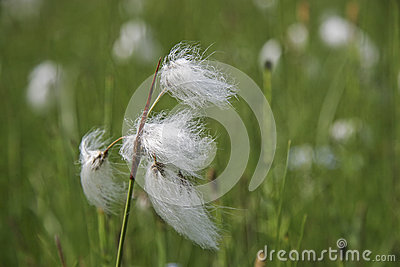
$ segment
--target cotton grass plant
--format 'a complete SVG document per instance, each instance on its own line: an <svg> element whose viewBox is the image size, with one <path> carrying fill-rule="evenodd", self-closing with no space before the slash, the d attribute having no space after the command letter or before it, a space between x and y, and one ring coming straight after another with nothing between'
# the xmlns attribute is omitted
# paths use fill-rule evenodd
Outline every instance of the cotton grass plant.
<svg viewBox="0 0 400 267"><path fill-rule="evenodd" d="M201 194L197 191L195 186L197 179L202 178L201 170L208 166L214 157L216 149L215 140L206 133L205 127L201 120L201 108L216 106L223 108L229 105L230 99L236 95L236 87L228 81L224 73L209 64L199 46L186 43L178 43L165 58L160 69L161 58L158 63L149 92L147 101L142 114L136 121L132 123L127 135L119 138L107 146L103 138L104 131L95 129L84 136L80 145L81 181L83 190L89 203L109 213L119 213L126 193L126 199L116 265L121 266L122 255L134 184L138 167L146 168L144 188L157 214L178 232L204 249L218 249L218 242L220 238L219 230L209 213ZM132 166L128 185L116 177L112 163L109 158L110 149L122 139L122 145L119 152L123 159ZM154 116L149 116L155 105L166 92L179 101L180 109L176 112L162 112ZM160 78L161 91L150 107L151 100L157 76Z"/></svg>
<svg viewBox="0 0 400 267"><path fill-rule="evenodd" d="M165 59L160 72L160 80L161 86L175 98L187 105L193 108L200 108L214 105L219 107L223 107L229 104L230 98L236 95L236 87L227 81L225 75L216 68L209 64L200 49L199 45L192 45L184 43L180 43L174 47Z"/></svg>
<svg viewBox="0 0 400 267"><path fill-rule="evenodd" d="M105 145L103 138L105 130L96 129L83 136L80 146L80 162L82 167L80 175L82 188L90 204L102 209L108 213L115 213L121 205L119 204L123 201L126 190L125 183L120 182L115 175L115 170L113 164L108 157L108 150Z"/></svg>

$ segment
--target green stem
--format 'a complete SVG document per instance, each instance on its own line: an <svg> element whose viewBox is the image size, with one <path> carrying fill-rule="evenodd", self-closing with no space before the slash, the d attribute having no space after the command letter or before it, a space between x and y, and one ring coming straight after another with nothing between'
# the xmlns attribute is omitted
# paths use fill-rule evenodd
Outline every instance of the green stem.
<svg viewBox="0 0 400 267"><path fill-rule="evenodd" d="M117 267L121 266L122 257L123 251L123 247L126 233L127 229L127 223L129 218L129 214L131 203L134 181L133 179L130 179L129 184L126 203L123 220L119 243L116 264Z"/></svg>
<svg viewBox="0 0 400 267"><path fill-rule="evenodd" d="M307 217L306 213L303 217L303 218L301 226L301 230L299 239L297 245L296 250L299 251L300 251L302 241L304 233L304 229L307 218ZM294 267L298 267L297 266L298 261L297 261L294 262Z"/></svg>
<svg viewBox="0 0 400 267"><path fill-rule="evenodd" d="M107 251L106 247L107 241L105 223L105 215L103 210L99 208L97 211L98 223L98 230L100 247L101 257L102 255L101 264L102 266L106 266L107 256Z"/></svg>
<svg viewBox="0 0 400 267"><path fill-rule="evenodd" d="M278 248L279 246L280 227L281 225L281 214L282 210L284 193L285 189L287 172L288 167L289 155L291 140L288 141L287 154L286 163L284 172L283 177L282 188L281 188L279 204L278 208L277 223L276 243L276 247Z"/></svg>
<svg viewBox="0 0 400 267"><path fill-rule="evenodd" d="M264 71L263 72L263 84L264 94L268 101L271 106L272 104L272 71L270 67L265 67Z"/></svg>
<svg viewBox="0 0 400 267"><path fill-rule="evenodd" d="M162 222L158 221L157 222L158 230L156 234L156 242L158 253L158 266L161 267L165 266L166 262L166 258L165 241L166 237L165 235L165 231Z"/></svg>
<svg viewBox="0 0 400 267"><path fill-rule="evenodd" d="M153 80L150 88L148 97L142 116L139 127L134 144L133 152L132 166L131 168L129 185L127 197L123 218L122 228L121 230L117 256L116 263L116 267L120 267L122 262L123 248L125 237L127 229L127 226L132 198L133 188L137 171L140 161L141 157L140 150L140 138L142 134L144 125L148 115L151 99L157 75L161 61L161 58L160 58L154 74Z"/></svg>
<svg viewBox="0 0 400 267"><path fill-rule="evenodd" d="M157 97L152 105L149 110L149 114L151 112L160 99L165 93L167 90L167 88L164 88Z"/></svg>
<svg viewBox="0 0 400 267"><path fill-rule="evenodd" d="M121 136L123 137L120 137L112 142L103 152L105 154L107 154L110 149L118 142L125 138L125 136Z"/></svg>

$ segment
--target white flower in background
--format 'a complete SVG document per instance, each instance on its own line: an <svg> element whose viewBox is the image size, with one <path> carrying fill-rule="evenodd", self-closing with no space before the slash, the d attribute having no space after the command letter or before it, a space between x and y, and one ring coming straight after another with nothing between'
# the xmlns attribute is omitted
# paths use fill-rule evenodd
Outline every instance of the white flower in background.
<svg viewBox="0 0 400 267"><path fill-rule="evenodd" d="M336 48L351 44L353 44L357 49L359 54L361 66L365 68L370 68L377 64L379 60L379 51L377 47L368 35L368 34L358 27L351 22L339 16L335 15L332 15L327 17L322 23L319 30L322 41L329 47Z"/></svg>
<svg viewBox="0 0 400 267"><path fill-rule="evenodd" d="M290 148L289 159L289 169L293 170L297 170L301 169L303 170L307 170L311 169L312 165L313 157L313 149L311 145L307 144L302 144L304 145L294 146Z"/></svg>
<svg viewBox="0 0 400 267"><path fill-rule="evenodd" d="M295 146L290 149L289 160L289 169L294 170L301 170L306 171L310 170L314 162L315 163L320 166L330 169L334 169L337 165L337 161L335 156L330 147L324 146L314 148L308 144L302 144L304 145Z"/></svg>
<svg viewBox="0 0 400 267"><path fill-rule="evenodd" d="M175 166L182 171L192 176L198 176L197 172L203 169L210 164L214 157L216 148L213 138L205 134L204 127L196 117L196 114L191 110L185 109L172 114L166 115L162 113L152 118L145 124L141 140L142 148L149 157L156 157L157 160L165 164L170 164ZM124 139L123 144L119 152L126 161L131 161L133 154L133 147L137 129L132 129L133 134Z"/></svg>
<svg viewBox="0 0 400 267"><path fill-rule="evenodd" d="M308 38L308 30L306 26L302 23L294 23L289 26L287 30L287 34L289 41L293 46L295 48L299 50L301 50L305 48L307 44Z"/></svg>
<svg viewBox="0 0 400 267"><path fill-rule="evenodd" d="M358 124L356 120L354 119L339 119L334 122L331 127L330 130L331 137L336 141L339 142L346 142L351 138L354 136L358 129Z"/></svg>
<svg viewBox="0 0 400 267"><path fill-rule="evenodd" d="M214 223L210 218L201 195L196 190L189 180L185 179L180 173L170 169L161 163L153 163L148 167L145 179L145 189L155 210L160 217L171 226L180 234L193 241L203 248L212 249L218 249L218 241L220 237L217 228Z"/></svg>
<svg viewBox="0 0 400 267"><path fill-rule="evenodd" d="M347 20L339 16L335 15L330 15L324 19L319 29L319 33L322 40L325 44L329 46L334 48L342 46L347 44L351 42L355 37L356 30L356 26Z"/></svg>
<svg viewBox="0 0 400 267"><path fill-rule="evenodd" d="M226 79L228 78L215 67L211 65L204 57L204 53L201 53L198 45L191 45L187 43L179 43L172 48L169 54L164 60L163 65L160 71L160 81L161 87L169 92L172 96L193 108L200 108L214 105L222 108L229 105L229 100L236 95L236 87Z"/></svg>
<svg viewBox="0 0 400 267"><path fill-rule="evenodd" d="M277 64L282 53L281 45L280 45L279 41L278 41L274 39L269 39L263 46L260 52L259 59L260 66L263 68L268 67L266 68L274 69Z"/></svg>
<svg viewBox="0 0 400 267"><path fill-rule="evenodd" d="M97 129L90 132L83 137L80 145L81 181L84 193L90 204L102 209L108 213L116 213L117 209L123 204L125 198L126 188L125 184L117 180L115 176L112 164L109 160L107 154L103 152L106 147L106 143L103 139L104 131Z"/></svg>
<svg viewBox="0 0 400 267"><path fill-rule="evenodd" d="M51 61L44 61L38 65L33 69L29 75L29 83L26 90L28 103L37 111L41 111L47 108L51 103L54 99L57 94L57 91L60 84L61 75L62 71L61 67L55 63Z"/></svg>
<svg viewBox="0 0 400 267"><path fill-rule="evenodd" d="M337 161L335 155L329 146L323 146L319 147L316 147L315 150L314 156L314 160L316 163L316 164L324 167L328 169L335 169L337 166Z"/></svg>
<svg viewBox="0 0 400 267"><path fill-rule="evenodd" d="M122 62L127 60L133 56L138 59L144 62L152 62L156 59L160 49L158 43L155 41L150 28L145 22L141 21L129 21L121 26L120 35L118 39L114 42L113 49L113 55L118 61Z"/></svg>

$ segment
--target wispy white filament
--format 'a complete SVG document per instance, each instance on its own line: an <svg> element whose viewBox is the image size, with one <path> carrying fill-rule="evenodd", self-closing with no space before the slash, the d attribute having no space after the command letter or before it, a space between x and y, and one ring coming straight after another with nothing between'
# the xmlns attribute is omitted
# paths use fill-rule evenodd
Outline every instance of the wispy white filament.
<svg viewBox="0 0 400 267"><path fill-rule="evenodd" d="M188 109L184 109L176 113L170 114L166 116L164 113L158 115L150 119L144 126L141 142L142 148L147 155L151 157L156 157L161 163L173 165L184 172L192 176L197 176L197 172L203 169L210 164L215 154L216 147L213 138L204 133L204 126L197 120L194 112ZM133 147L137 129L133 129L134 134L124 139L120 153L126 161L131 161L133 154Z"/></svg>
<svg viewBox="0 0 400 267"><path fill-rule="evenodd" d="M201 196L190 182L173 170L154 164L149 164L145 179L145 189L156 212L161 218L175 229L178 233L195 242L203 248L212 249L218 249L218 241L220 237L218 233L218 229L209 217L207 210L204 206L204 202Z"/></svg>
<svg viewBox="0 0 400 267"><path fill-rule="evenodd" d="M117 210L124 201L126 189L124 183L118 182L115 176L114 177L113 167L107 156L102 152L106 145L103 139L104 131L97 129L90 132L83 137L80 146L80 161L82 169L81 170L81 182L84 193L90 204L102 209L108 213L116 213Z"/></svg>
<svg viewBox="0 0 400 267"><path fill-rule="evenodd" d="M167 90L173 97L194 108L205 107L212 105L223 107L229 105L229 101L236 93L236 88L233 84L229 83L223 73L216 68L210 65L203 56L198 45L193 46L187 43L179 43L173 47L170 53L164 60L163 65L160 71L160 83L162 88Z"/></svg>

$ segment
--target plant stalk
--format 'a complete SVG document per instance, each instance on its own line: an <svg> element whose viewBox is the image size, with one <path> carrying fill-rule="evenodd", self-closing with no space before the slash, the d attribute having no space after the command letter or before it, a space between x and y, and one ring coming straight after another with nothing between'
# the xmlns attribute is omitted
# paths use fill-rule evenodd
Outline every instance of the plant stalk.
<svg viewBox="0 0 400 267"><path fill-rule="evenodd" d="M164 88L157 97L152 105L149 110L149 114L153 109L156 104L157 104L160 99L165 93L167 90L167 88Z"/></svg>
<svg viewBox="0 0 400 267"><path fill-rule="evenodd" d="M97 211L98 225L98 231L100 247L101 259L101 266L107 266L107 248L106 250L107 244L107 239L105 223L106 224L104 211L100 208L99 207Z"/></svg>
<svg viewBox="0 0 400 267"><path fill-rule="evenodd" d="M283 176L282 187L281 187L279 203L278 209L277 220L277 224L276 241L276 245L277 249L279 247L280 233L281 222L282 218L281 219L284 194L286 185L286 179L288 166L290 150L291 142L289 139L287 149L287 154L285 168Z"/></svg>
<svg viewBox="0 0 400 267"><path fill-rule="evenodd" d="M126 233L127 229L127 226L132 198L133 188L137 171L140 161L141 157L140 150L140 144L141 146L140 140L145 122L148 116L149 108L154 87L157 75L161 61L161 57L158 62L150 89L147 101L143 112L138 131L134 144L133 153L132 165L130 175L129 186L128 190L126 203L123 217L123 221L121 230L119 243L117 256L116 263L116 267L120 267L121 265L123 253L123 247Z"/></svg>
<svg viewBox="0 0 400 267"><path fill-rule="evenodd" d="M121 136L123 137L120 137L111 143L103 152L103 154L107 155L108 151L118 142L122 140L124 137L125 139L125 136Z"/></svg>

